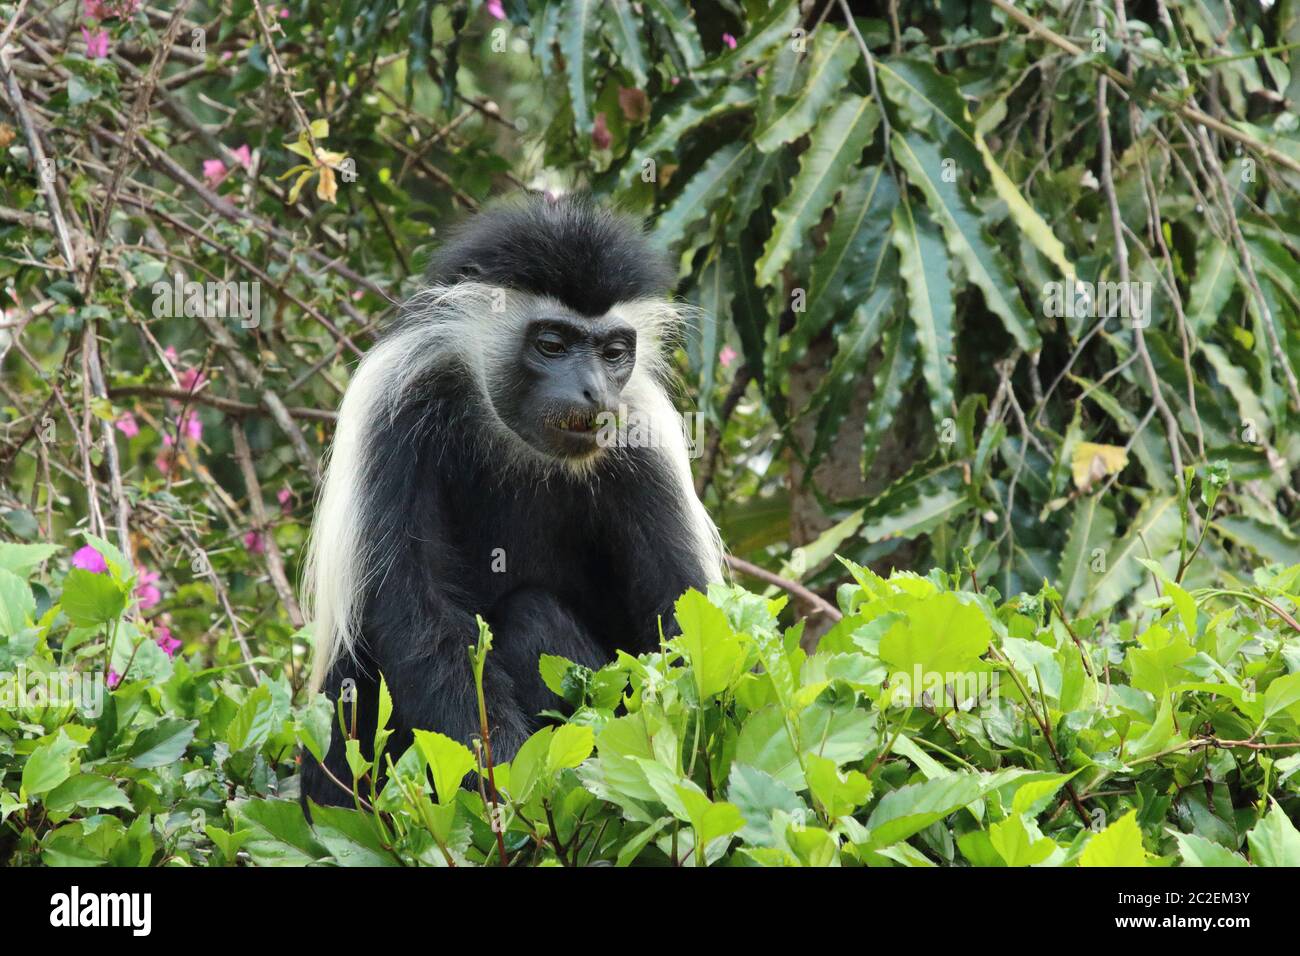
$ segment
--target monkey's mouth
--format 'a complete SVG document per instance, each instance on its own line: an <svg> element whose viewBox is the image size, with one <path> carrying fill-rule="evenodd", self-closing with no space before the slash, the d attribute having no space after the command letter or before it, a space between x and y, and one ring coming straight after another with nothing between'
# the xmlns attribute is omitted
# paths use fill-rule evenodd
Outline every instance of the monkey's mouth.
<svg viewBox="0 0 1300 956"><path fill-rule="evenodd" d="M594 435L598 428L597 417L594 413L580 412L574 412L562 415L549 417L547 424L551 427L562 432L579 435Z"/></svg>

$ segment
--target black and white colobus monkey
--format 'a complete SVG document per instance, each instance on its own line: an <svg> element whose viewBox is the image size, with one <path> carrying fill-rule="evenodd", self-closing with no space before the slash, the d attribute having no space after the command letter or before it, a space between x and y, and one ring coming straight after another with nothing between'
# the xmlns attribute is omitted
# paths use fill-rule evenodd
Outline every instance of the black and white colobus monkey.
<svg viewBox="0 0 1300 956"><path fill-rule="evenodd" d="M617 648L637 654L655 649L680 594L720 576L722 552L717 533L692 488L685 431L667 390L667 349L683 317L669 297L673 271L634 223L581 197L528 196L476 214L444 245L427 274L429 285L361 362L343 400L315 519L305 578L316 638L311 685L335 701L346 680L355 682L363 752L373 739L381 672L395 703L390 753L401 754L415 728L436 730L466 743L478 732L477 704L466 648L478 638L474 614L481 613L495 632L484 680L495 760L507 760L538 726L538 712L561 704L539 678L539 654L550 652L594 668L610 661ZM304 754L303 796L322 804L352 804L349 795ZM610 445L598 437L597 418L619 410L654 441ZM351 782L337 725L325 764L339 781Z"/></svg>

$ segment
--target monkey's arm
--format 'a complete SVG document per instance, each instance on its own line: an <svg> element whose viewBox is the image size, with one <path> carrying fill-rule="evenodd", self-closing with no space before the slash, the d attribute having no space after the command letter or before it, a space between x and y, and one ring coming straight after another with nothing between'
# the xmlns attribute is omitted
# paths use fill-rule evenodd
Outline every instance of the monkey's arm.
<svg viewBox="0 0 1300 956"><path fill-rule="evenodd" d="M694 537L680 501L664 500L650 506L649 517L639 523L628 537L625 557L626 603L634 623L633 633L622 648L634 654L650 652L659 646L659 628L661 619L664 637L671 637L678 633L673 604L689 589L706 590L709 576L697 551Z"/></svg>

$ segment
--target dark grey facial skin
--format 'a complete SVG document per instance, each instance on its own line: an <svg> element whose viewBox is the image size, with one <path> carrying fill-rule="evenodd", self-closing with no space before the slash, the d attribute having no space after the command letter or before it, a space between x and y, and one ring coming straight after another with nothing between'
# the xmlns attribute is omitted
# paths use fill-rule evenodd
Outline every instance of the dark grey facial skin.
<svg viewBox="0 0 1300 956"><path fill-rule="evenodd" d="M618 414L619 399L635 365L636 331L629 323L613 318L582 318L569 313L557 312L539 315L527 323L513 367L507 365L497 388L493 390L493 403L500 417L517 435L535 449L551 457L581 459L598 451L598 417L602 413Z"/></svg>

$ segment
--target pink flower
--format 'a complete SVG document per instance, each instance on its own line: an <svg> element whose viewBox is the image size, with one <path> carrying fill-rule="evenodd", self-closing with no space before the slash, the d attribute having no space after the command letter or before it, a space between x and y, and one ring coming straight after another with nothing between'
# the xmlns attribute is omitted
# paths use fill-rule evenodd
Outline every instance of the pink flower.
<svg viewBox="0 0 1300 956"><path fill-rule="evenodd" d="M139 434L139 427L133 415L129 410L121 414L115 423L115 427L127 437L132 438Z"/></svg>
<svg viewBox="0 0 1300 956"><path fill-rule="evenodd" d="M164 351L164 356L169 362L174 363L178 361L178 355L174 347L169 345Z"/></svg>
<svg viewBox="0 0 1300 956"><path fill-rule="evenodd" d="M188 409L182 418L180 424L180 429L186 438L192 441L199 441L202 436L202 423L196 412L192 409Z"/></svg>
<svg viewBox="0 0 1300 956"><path fill-rule="evenodd" d="M158 645L169 657L173 657L177 651L181 646L181 642L177 639L173 637L169 628L165 626L155 625L154 629L155 637L155 641Z"/></svg>
<svg viewBox="0 0 1300 956"><path fill-rule="evenodd" d="M291 511L291 505L292 493L288 487L283 487L277 494L277 499L281 507L282 513L288 515Z"/></svg>
<svg viewBox="0 0 1300 956"><path fill-rule="evenodd" d="M76 552L72 559L72 566L92 573L106 573L108 568L104 558L97 549L90 545L85 545Z"/></svg>
<svg viewBox="0 0 1300 956"><path fill-rule="evenodd" d="M138 567L138 578L135 593L140 610L147 610L157 605L161 599L161 592L155 583L159 580L160 576L159 572L151 572Z"/></svg>
<svg viewBox="0 0 1300 956"><path fill-rule="evenodd" d="M355 301L359 301L364 295L364 290L360 289L356 289L351 294L351 298Z"/></svg>
<svg viewBox="0 0 1300 956"><path fill-rule="evenodd" d="M728 33L722 33L722 40L726 46L731 49L736 49L737 45L737 41L735 37Z"/></svg>
<svg viewBox="0 0 1300 956"><path fill-rule="evenodd" d="M244 535L243 540L244 546L250 553L259 555L264 553L265 548L262 536L258 531L249 531Z"/></svg>
<svg viewBox="0 0 1300 956"><path fill-rule="evenodd" d="M719 356L719 361L724 368L729 368L737 356L737 352L729 345L724 345L720 351Z"/></svg>
<svg viewBox="0 0 1300 956"><path fill-rule="evenodd" d="M106 682L109 689L115 688L120 682L121 678L114 669L110 668Z"/></svg>
<svg viewBox="0 0 1300 956"><path fill-rule="evenodd" d="M87 28L82 27L81 31L86 44L86 54L89 59L107 58L109 51L109 35L107 31L102 29L92 34Z"/></svg>
<svg viewBox="0 0 1300 956"><path fill-rule="evenodd" d="M281 8L278 15L282 19L287 19L290 15L290 11L286 8Z"/></svg>
<svg viewBox="0 0 1300 956"><path fill-rule="evenodd" d="M489 14L494 18L498 20L503 20L507 18L503 8L501 0L488 0L485 6Z"/></svg>
<svg viewBox="0 0 1300 956"><path fill-rule="evenodd" d="M193 409L187 409L178 423L177 427L182 437L188 440L197 442L201 439L203 430L202 423ZM173 435L169 432L163 434L162 439L163 445L170 448L174 443Z"/></svg>
<svg viewBox="0 0 1300 956"><path fill-rule="evenodd" d="M246 143L231 152L236 161L246 170L251 170L252 164L252 157L250 148Z"/></svg>
<svg viewBox="0 0 1300 956"><path fill-rule="evenodd" d="M178 380L181 388L188 392L197 391L199 387L206 383L206 377L201 373L199 369L191 367L180 372L178 376Z"/></svg>
<svg viewBox="0 0 1300 956"><path fill-rule="evenodd" d="M111 14L103 0L85 0L85 15L90 18L98 20L104 19Z"/></svg>
<svg viewBox="0 0 1300 956"><path fill-rule="evenodd" d="M679 85L680 81L680 77L674 76L670 78L670 83L673 87Z"/></svg>
<svg viewBox="0 0 1300 956"><path fill-rule="evenodd" d="M205 180L209 186L214 187L220 184L229 173L223 162L218 159L209 159L204 161L202 165L203 175Z"/></svg>

